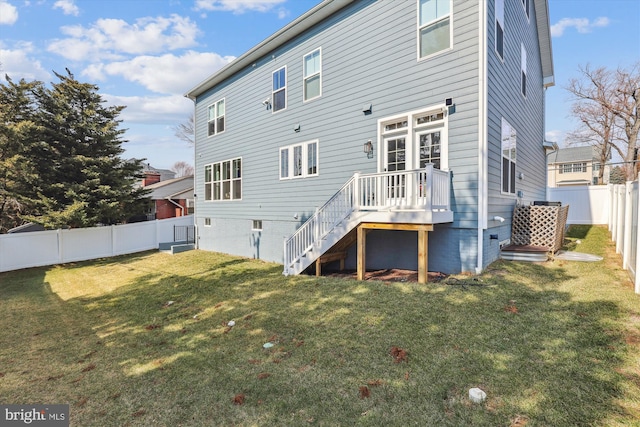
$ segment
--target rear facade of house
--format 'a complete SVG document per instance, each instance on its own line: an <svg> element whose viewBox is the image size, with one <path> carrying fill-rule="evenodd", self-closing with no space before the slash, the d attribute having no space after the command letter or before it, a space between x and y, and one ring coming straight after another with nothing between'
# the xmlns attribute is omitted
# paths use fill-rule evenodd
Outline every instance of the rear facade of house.
<svg viewBox="0 0 640 427"><path fill-rule="evenodd" d="M195 101L195 164L196 222L199 248L283 263L285 273L298 273L341 244L341 264L352 269L366 253L366 267L417 269L422 245L428 251L428 270L448 273L479 272L499 257L500 244L509 240L513 206L545 199L546 176L544 142L544 92L553 82L547 0L494 0L482 1L432 0L326 0L191 90L187 95ZM354 230L367 223L366 243L356 242ZM416 238L416 229L428 232L428 240Z"/></svg>

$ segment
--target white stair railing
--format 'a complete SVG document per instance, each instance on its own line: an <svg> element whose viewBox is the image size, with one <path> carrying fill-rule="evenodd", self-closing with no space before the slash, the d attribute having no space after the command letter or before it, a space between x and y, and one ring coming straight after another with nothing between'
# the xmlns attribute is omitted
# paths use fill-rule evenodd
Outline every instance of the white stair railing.
<svg viewBox="0 0 640 427"><path fill-rule="evenodd" d="M296 232L284 242L284 273L288 274L291 267L305 256L338 225L356 211L402 210L414 209L439 211L450 210L450 172L436 169L429 163L424 169L366 174L355 173L344 186L298 228Z"/></svg>

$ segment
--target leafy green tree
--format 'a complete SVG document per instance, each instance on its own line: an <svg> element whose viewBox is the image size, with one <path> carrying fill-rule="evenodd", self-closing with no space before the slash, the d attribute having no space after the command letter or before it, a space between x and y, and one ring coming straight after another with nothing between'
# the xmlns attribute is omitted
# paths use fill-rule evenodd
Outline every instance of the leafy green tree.
<svg viewBox="0 0 640 427"><path fill-rule="evenodd" d="M110 224L125 222L127 218L144 211L148 203L148 191L138 185L142 168L142 160L123 160L122 135L126 131L120 128L121 121L117 118L125 106L106 106L95 85L79 82L68 70L66 75L54 73L59 80L48 88L40 82L34 82L30 88L34 109L28 110L30 121L21 121L18 113L15 127L23 126L33 131L27 135L14 134L15 143L29 148L23 154L30 175L25 172L11 193L13 198L27 197L29 210L23 209L19 215L21 219L36 222L48 228L69 227L87 227L99 224ZM11 166L16 171L15 160ZM8 88L15 86L9 81Z"/></svg>

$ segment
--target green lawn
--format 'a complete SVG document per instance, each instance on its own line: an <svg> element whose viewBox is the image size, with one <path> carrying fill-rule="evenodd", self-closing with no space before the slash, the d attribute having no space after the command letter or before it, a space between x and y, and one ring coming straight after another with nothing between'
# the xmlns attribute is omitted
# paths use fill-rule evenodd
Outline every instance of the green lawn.
<svg viewBox="0 0 640 427"><path fill-rule="evenodd" d="M359 281L327 277L283 277L281 265L199 251L170 255L152 252L122 257L0 274L0 403L69 403L73 426L334 425L443 426L640 426L640 301L609 240L606 227L572 227L569 237L575 250L601 255L605 260L593 264L555 260L543 264L496 261L482 276L458 276L425 285L403 282ZM467 398L470 387L480 387L489 395L483 404L474 404Z"/></svg>

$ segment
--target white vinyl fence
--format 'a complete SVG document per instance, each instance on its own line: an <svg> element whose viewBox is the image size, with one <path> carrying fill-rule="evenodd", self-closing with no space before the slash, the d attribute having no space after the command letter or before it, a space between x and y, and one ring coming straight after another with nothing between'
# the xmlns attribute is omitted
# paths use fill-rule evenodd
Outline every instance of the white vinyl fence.
<svg viewBox="0 0 640 427"><path fill-rule="evenodd" d="M192 215L182 217L120 225L88 228L17 233L0 235L0 272L26 268L87 260L132 253L159 248L159 243L170 242L174 241L174 226L194 225L194 219Z"/></svg>
<svg viewBox="0 0 640 427"><path fill-rule="evenodd" d="M608 225L612 240L616 243L616 251L623 257L623 268L628 271L634 283L636 293L640 294L640 257L638 257L640 240L639 236L640 228L638 228L640 203L640 179L621 185L595 186L579 186L563 188L548 188L548 201L560 201L564 205L569 205L567 224L591 224Z"/></svg>

